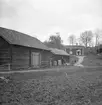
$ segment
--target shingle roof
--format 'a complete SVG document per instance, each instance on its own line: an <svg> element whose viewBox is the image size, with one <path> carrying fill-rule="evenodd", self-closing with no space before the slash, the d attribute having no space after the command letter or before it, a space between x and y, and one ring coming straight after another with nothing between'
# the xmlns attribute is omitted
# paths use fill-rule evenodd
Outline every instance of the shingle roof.
<svg viewBox="0 0 102 105"><path fill-rule="evenodd" d="M29 47L36 48L40 49L49 50L47 46L42 43L41 41L34 37L24 34L20 32L18 32L14 30L9 29L0 27L0 36L4 38L8 43L15 45L19 45Z"/></svg>
<svg viewBox="0 0 102 105"><path fill-rule="evenodd" d="M68 56L69 54L63 50L61 50L54 48L49 48L53 54L58 55L64 55Z"/></svg>

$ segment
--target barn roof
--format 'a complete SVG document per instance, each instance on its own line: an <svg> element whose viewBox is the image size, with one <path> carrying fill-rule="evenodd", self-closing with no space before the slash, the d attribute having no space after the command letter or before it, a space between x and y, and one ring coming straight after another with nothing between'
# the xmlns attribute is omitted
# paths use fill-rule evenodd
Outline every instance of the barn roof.
<svg viewBox="0 0 102 105"><path fill-rule="evenodd" d="M51 52L56 55L64 55L68 56L69 54L63 50L61 50L54 48L50 48Z"/></svg>
<svg viewBox="0 0 102 105"><path fill-rule="evenodd" d="M41 41L36 38L25 34L20 32L18 32L14 30L9 29L0 27L0 36L4 38L8 43L15 45L19 45L29 47L41 49L45 50L49 50L47 46L42 43Z"/></svg>

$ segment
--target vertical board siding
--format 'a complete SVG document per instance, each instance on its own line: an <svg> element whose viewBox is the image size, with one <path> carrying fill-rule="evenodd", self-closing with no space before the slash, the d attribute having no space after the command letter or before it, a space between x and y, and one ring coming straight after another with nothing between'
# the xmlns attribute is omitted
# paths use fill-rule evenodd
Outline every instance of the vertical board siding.
<svg viewBox="0 0 102 105"><path fill-rule="evenodd" d="M51 54L53 54L49 51L37 49L32 48L31 50L31 54L33 52L41 54L40 55L40 62L39 67L41 68L45 67L49 67L50 66L50 62Z"/></svg>
<svg viewBox="0 0 102 105"><path fill-rule="evenodd" d="M0 49L0 71L3 71L11 69L10 68L10 55L9 48L4 48L6 49Z"/></svg>
<svg viewBox="0 0 102 105"><path fill-rule="evenodd" d="M9 63L10 62L10 58L9 49L5 49L7 48L3 49L0 49L0 65L7 63Z"/></svg>
<svg viewBox="0 0 102 105"><path fill-rule="evenodd" d="M31 50L30 57L31 55L30 62L32 70L34 68L39 68L41 64L40 65L41 59L40 57L41 53L42 50L34 48L31 48ZM34 53L39 53L39 65L36 66L32 65L32 54Z"/></svg>
<svg viewBox="0 0 102 105"><path fill-rule="evenodd" d="M64 60L65 58L66 63L69 63L70 61L70 56L63 56Z"/></svg>
<svg viewBox="0 0 102 105"><path fill-rule="evenodd" d="M52 54L50 51L42 51L41 54L41 67L49 67L50 65L50 61Z"/></svg>
<svg viewBox="0 0 102 105"><path fill-rule="evenodd" d="M13 46L12 49L12 69L17 69L24 68L28 68L29 66L29 58L30 60L29 55L29 48L22 47L18 46Z"/></svg>
<svg viewBox="0 0 102 105"><path fill-rule="evenodd" d="M32 67L39 67L40 65L40 53L34 52L32 52L31 59L31 63Z"/></svg>
<svg viewBox="0 0 102 105"><path fill-rule="evenodd" d="M12 45L10 44L5 40L1 37L0 38L0 66L3 64L9 64L11 70L17 70L24 69L33 68L31 64L32 57L31 55L33 52L41 54L39 56L39 67L48 67L50 66L50 62L52 54L50 51L43 50L35 48L31 48L18 45ZM7 67L6 68L8 69L8 66L6 65ZM3 67L2 70L4 69Z"/></svg>
<svg viewBox="0 0 102 105"><path fill-rule="evenodd" d="M8 43L1 37L0 38L0 70L8 70L9 69L8 66L10 63L10 58L11 60L10 55L10 47Z"/></svg>

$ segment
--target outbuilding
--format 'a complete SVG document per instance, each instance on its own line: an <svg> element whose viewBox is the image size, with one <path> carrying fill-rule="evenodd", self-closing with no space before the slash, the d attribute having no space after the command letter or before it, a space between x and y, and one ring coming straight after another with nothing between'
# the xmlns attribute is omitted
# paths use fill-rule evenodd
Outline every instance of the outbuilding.
<svg viewBox="0 0 102 105"><path fill-rule="evenodd" d="M40 41L36 38L22 33L21 32L17 32L17 31L5 28L0 27L0 70L12 70L21 69L38 68L48 66L50 65L50 55L51 53L48 47L46 46Z"/></svg>
<svg viewBox="0 0 102 105"><path fill-rule="evenodd" d="M70 57L68 53L63 50L58 49L54 48L50 48L52 55L50 59L51 59L50 62L51 60L51 64L52 66L63 65L67 63L69 63L70 59Z"/></svg>

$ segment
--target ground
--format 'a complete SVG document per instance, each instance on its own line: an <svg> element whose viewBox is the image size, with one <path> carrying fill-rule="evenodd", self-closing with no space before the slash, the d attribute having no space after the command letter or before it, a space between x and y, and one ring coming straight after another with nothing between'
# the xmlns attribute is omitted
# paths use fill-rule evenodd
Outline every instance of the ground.
<svg viewBox="0 0 102 105"><path fill-rule="evenodd" d="M91 54L87 56L84 58L84 60L82 64L85 66L102 66L102 54L101 56L95 55L91 55Z"/></svg>
<svg viewBox="0 0 102 105"><path fill-rule="evenodd" d="M102 68L100 65L92 66L93 65L89 66L85 65L85 67L84 68L75 66L69 66L47 69L44 71L34 72L34 71L18 73L8 74L0 74L2 76L9 77L7 76L11 77L6 79L10 80L8 82L1 80L0 85L0 96L1 94L0 101L0 105L102 105ZM88 62L85 58L84 64L85 63ZM93 59L93 57L91 57L90 60ZM94 60L98 61L97 60L96 57Z"/></svg>

